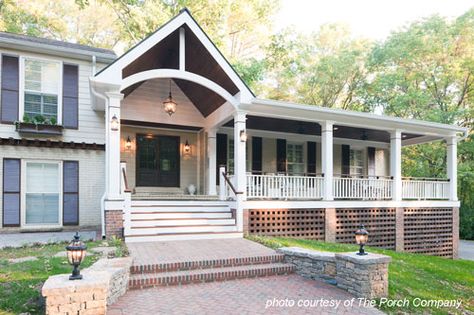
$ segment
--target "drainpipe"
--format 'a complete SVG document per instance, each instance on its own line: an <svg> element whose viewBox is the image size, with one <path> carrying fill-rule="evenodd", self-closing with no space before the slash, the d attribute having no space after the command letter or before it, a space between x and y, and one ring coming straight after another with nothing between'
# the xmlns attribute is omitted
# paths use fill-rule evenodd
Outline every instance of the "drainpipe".
<svg viewBox="0 0 474 315"><path fill-rule="evenodd" d="M106 190L105 190L101 198L100 204L101 210L101 231L102 239L105 239L106 235L105 234L105 206ZM106 97L99 93L95 91L94 87L91 84L91 91L94 96L103 99L105 104L105 121L107 121L107 114L108 116L107 105L108 101ZM108 178L107 174L108 170L107 163L107 155L105 158L105 169L106 175L105 173L105 178ZM107 128L105 128L106 130L105 139L109 138L108 137L108 132ZM93 70L94 68L96 66L93 66ZM107 183L104 184L107 185Z"/></svg>

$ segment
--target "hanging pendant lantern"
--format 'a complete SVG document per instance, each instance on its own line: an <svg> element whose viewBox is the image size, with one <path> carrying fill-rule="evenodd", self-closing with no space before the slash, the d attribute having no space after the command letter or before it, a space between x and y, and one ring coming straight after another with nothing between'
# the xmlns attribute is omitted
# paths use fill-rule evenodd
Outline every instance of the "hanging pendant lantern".
<svg viewBox="0 0 474 315"><path fill-rule="evenodd" d="M171 79L170 81L170 86L169 95L167 99L163 102L163 108L166 113L170 116L172 116L176 111L177 103L173 101L171 90Z"/></svg>

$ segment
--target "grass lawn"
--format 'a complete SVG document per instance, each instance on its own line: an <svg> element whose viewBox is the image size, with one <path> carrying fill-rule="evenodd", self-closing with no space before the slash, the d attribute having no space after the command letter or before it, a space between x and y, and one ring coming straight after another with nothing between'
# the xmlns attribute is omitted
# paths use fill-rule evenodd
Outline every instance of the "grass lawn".
<svg viewBox="0 0 474 315"><path fill-rule="evenodd" d="M0 250L0 315L25 313L38 314L44 314L44 304L41 295L41 289L44 282L49 276L57 274L70 273L72 268L68 263L66 257L52 257L57 253L65 250L66 243L59 243L55 244L28 246L17 248L8 248ZM117 247L116 254L120 257L124 249L119 241L114 241L107 243L100 241L94 242L86 242L88 250L85 260L81 266L82 269L91 265L100 258L98 254L95 254L89 250L94 247L108 245ZM34 256L38 258L37 260L18 263L11 263L7 260L14 258L28 257L29 256Z"/></svg>
<svg viewBox="0 0 474 315"><path fill-rule="evenodd" d="M400 314L405 312L410 313L450 314L457 313L474 314L474 261L462 260L454 260L431 256L396 252L389 250L384 250L368 247L368 251L387 255L393 257L389 267L389 299L401 299L408 298L411 302L414 298L442 300L450 299L457 300L462 300L461 310L452 309L420 308L409 307L405 308L394 308L381 307L384 312ZM340 252L357 251L358 247L354 245L327 243L318 241L283 238L251 237L248 238L273 248L294 246L329 252Z"/></svg>

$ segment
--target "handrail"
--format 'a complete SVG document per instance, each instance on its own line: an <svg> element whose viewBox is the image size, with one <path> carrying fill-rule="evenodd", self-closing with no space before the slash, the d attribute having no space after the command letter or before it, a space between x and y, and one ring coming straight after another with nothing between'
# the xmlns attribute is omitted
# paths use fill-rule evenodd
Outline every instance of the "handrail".
<svg viewBox="0 0 474 315"><path fill-rule="evenodd" d="M124 181L124 185L125 187L124 192L131 192L131 190L130 190L128 185L128 181L125 169L123 167L122 170L122 176Z"/></svg>
<svg viewBox="0 0 474 315"><path fill-rule="evenodd" d="M350 178L369 179L393 179L393 176L385 175L364 175L346 174L333 174L333 177Z"/></svg>
<svg viewBox="0 0 474 315"><path fill-rule="evenodd" d="M417 180L422 181L439 181L448 182L451 180L448 178L438 178L420 177L402 177L402 180L413 181Z"/></svg>
<svg viewBox="0 0 474 315"><path fill-rule="evenodd" d="M244 193L242 192L238 192L231 182L229 178L228 179L228 175L227 172L224 172L222 173L225 180L228 185L231 189L235 195L242 194Z"/></svg>

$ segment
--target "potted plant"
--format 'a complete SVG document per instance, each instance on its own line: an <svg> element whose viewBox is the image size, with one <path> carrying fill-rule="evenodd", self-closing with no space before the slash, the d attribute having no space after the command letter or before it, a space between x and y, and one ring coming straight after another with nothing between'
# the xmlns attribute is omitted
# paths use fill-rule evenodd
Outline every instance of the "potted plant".
<svg viewBox="0 0 474 315"><path fill-rule="evenodd" d="M30 115L25 114L22 121L15 121L16 129L19 133L26 134L52 135L62 135L63 126L57 125L57 119L54 117L49 118L49 119L42 115L37 115L32 118Z"/></svg>

